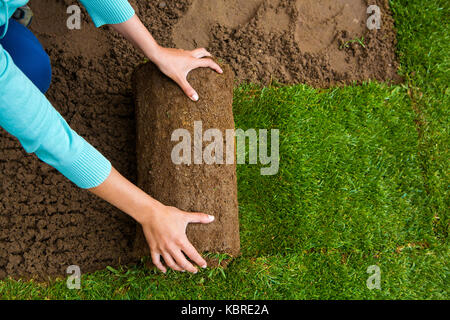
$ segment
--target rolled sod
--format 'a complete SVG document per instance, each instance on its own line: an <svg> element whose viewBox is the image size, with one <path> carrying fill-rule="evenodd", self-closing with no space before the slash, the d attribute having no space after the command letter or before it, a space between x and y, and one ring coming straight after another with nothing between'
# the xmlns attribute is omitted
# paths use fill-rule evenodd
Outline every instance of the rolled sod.
<svg viewBox="0 0 450 320"><path fill-rule="evenodd" d="M219 74L208 68L202 68L191 71L187 79L200 95L199 101L193 102L182 91L177 84L163 74L150 62L139 67L133 74L133 82L136 110L137 142L138 186L160 202L190 212L202 212L214 216L215 220L209 224L189 224L187 228L187 237L200 253L225 253L234 257L239 254L240 248L235 151L235 142L234 135L230 138L229 132L234 132L234 121L232 109L234 74L229 65L220 65L225 73ZM133 252L138 256L149 256L149 249L141 229L138 229ZM214 263L218 259L206 259Z"/></svg>

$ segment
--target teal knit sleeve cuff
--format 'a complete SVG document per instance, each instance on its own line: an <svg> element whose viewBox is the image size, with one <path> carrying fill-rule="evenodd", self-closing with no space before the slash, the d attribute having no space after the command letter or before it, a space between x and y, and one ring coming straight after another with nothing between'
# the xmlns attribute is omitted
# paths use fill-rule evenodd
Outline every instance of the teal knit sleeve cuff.
<svg viewBox="0 0 450 320"><path fill-rule="evenodd" d="M97 187L105 181L109 175L112 167L110 162L97 150L87 142L83 146L80 154L75 161L67 165L59 166L55 166L56 169L80 188L87 189Z"/></svg>
<svg viewBox="0 0 450 320"><path fill-rule="evenodd" d="M85 7L92 19L96 27L99 27L106 24L118 24L126 21L130 19L135 13L134 9L131 6L127 0L80 0Z"/></svg>

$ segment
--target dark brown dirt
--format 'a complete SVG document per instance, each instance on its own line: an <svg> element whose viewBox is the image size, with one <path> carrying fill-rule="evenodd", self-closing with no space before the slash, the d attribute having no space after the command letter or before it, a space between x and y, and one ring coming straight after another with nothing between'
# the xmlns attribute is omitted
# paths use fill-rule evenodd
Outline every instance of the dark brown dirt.
<svg viewBox="0 0 450 320"><path fill-rule="evenodd" d="M175 46L191 49L200 46L206 47L215 55L230 63L239 81L261 82L267 84L275 80L282 83L306 83L319 87L360 82L371 79L382 81L399 81L397 70L398 66L395 54L396 34L393 28L393 21L387 0L215 0L193 0L190 9L174 26L171 33ZM368 17L367 9L370 4L377 4L381 10L382 23L380 30L369 30L366 25ZM364 46L354 43L344 46L347 41L364 38Z"/></svg>
<svg viewBox="0 0 450 320"><path fill-rule="evenodd" d="M198 69L191 72L188 78L192 85L199 88L199 94L202 98L196 103L192 102L174 82L162 74L151 62L140 67L133 76L136 111L138 179L138 186L153 197L161 202L189 212L202 212L215 216L215 221L209 224L189 224L187 230L188 238L199 252L224 253L237 256L240 250L236 170L235 160L232 164L194 164L194 121L202 121L201 135L209 129L219 129L224 139L220 143L222 150L226 150L226 129L234 129L234 121L232 109L234 76L230 66L222 65L225 74L220 75L209 69ZM191 141L189 145L191 159L188 164L175 164L172 160L172 150L181 140L171 141L172 133L179 128L185 129L190 133ZM137 252L141 255L148 255L148 246L141 232L136 245ZM212 143L203 140L202 150ZM235 150L233 137L231 148ZM208 82L208 86L201 85Z"/></svg>
<svg viewBox="0 0 450 320"><path fill-rule="evenodd" d="M162 1L130 1L146 25L161 45L190 48L196 45L205 45L212 53L230 64L239 82L252 81L267 83L274 79L284 83L307 83L319 87L370 79L396 81L395 34L387 0L331 0L325 1L301 0L295 1L279 0L166 0ZM50 275L64 275L68 265L77 264L85 272L132 261L130 256L136 231L135 223L124 214L86 192L78 189L53 169L24 152L18 142L0 129L0 278L7 275L40 278ZM116 168L132 181L136 181L137 171L136 164L134 107L130 78L134 68L145 59L117 34L109 32L107 27L95 29L84 11L82 30L70 30L66 28L67 7L77 2L70 0L31 0L30 4L35 14L32 28L50 55L53 66L53 83L47 96L74 129L107 156ZM382 9L382 30L370 31L364 28L366 4L377 4ZM341 50L342 43L361 36L365 38L365 48L355 43ZM353 25L347 25L354 19L359 21Z"/></svg>

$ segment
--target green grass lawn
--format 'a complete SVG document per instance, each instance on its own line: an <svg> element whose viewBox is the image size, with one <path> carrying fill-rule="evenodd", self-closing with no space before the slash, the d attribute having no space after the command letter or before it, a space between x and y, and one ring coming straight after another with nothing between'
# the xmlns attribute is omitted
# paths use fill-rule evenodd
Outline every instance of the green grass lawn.
<svg viewBox="0 0 450 320"><path fill-rule="evenodd" d="M246 84L235 90L234 110L237 128L276 128L280 130L280 170L276 176L261 176L258 165L238 165L238 178L242 252L226 269L205 269L194 275L169 271L166 275L141 266L116 270L110 269L82 276L82 290L67 290L64 279L48 284L8 280L0 282L0 298L11 299L412 299L448 299L449 252L448 233L449 224L448 167L450 84L449 56L450 33L448 17L450 10L447 0L398 0L391 3L398 31L398 52L405 83L393 86L377 83L320 90L303 85L261 88ZM381 289L369 290L366 285L369 265L379 265L381 272Z"/></svg>

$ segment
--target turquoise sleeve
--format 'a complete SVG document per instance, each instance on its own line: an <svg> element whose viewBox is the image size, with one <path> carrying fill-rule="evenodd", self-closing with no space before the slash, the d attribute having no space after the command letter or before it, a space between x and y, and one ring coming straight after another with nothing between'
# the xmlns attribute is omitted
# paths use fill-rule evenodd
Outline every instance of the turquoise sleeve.
<svg viewBox="0 0 450 320"><path fill-rule="evenodd" d="M85 140L69 127L67 123L39 90L21 71L13 62L11 56L0 46L0 126L17 138L27 152L36 154L38 158L55 168L81 188L92 188L101 184L108 176L111 170L111 164L107 159Z"/></svg>
<svg viewBox="0 0 450 320"><path fill-rule="evenodd" d="M96 27L99 27L105 24L116 24L124 22L131 18L135 13L134 9L131 6L127 0L79 0L85 7L92 19Z"/></svg>

